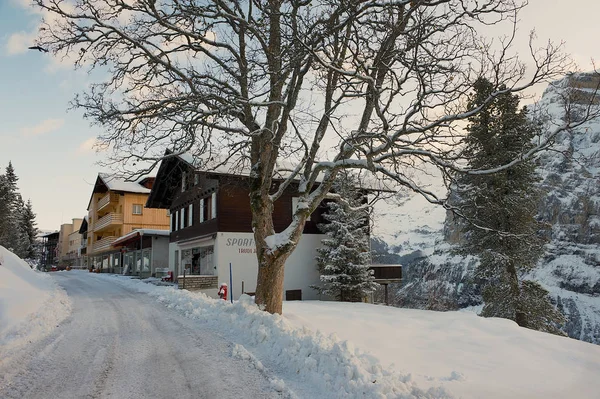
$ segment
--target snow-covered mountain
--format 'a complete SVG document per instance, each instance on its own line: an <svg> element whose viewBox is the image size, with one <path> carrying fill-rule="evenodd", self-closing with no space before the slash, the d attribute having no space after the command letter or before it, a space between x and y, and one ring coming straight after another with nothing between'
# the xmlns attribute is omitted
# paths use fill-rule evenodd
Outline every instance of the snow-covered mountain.
<svg viewBox="0 0 600 399"><path fill-rule="evenodd" d="M594 120L556 137L552 150L545 152L538 157L540 184L545 193L539 205L539 218L550 226L545 254L531 278L543 284L551 293L557 304L567 317L565 331L571 337L600 345L600 120ZM416 197L406 202L412 206L408 209L399 208L397 223L388 223L408 233L390 235L389 228L375 231L390 247L401 255L419 250L428 257L411 262L404 267L404 282L395 299L398 306L437 309L453 309L474 305L480 300L472 276L478 260L472 257L464 258L453 253L450 242L456 239L452 226L443 226L445 214ZM599 81L599 77L589 74L574 74L548 86L536 108L547 110L549 127L563 123L564 109L561 102L565 89L571 90L570 97L582 107ZM412 224L415 220L422 220L421 215L430 215L426 224L430 229L421 229L420 223ZM583 114L581 109L570 111L573 118ZM386 215L387 222L393 217Z"/></svg>

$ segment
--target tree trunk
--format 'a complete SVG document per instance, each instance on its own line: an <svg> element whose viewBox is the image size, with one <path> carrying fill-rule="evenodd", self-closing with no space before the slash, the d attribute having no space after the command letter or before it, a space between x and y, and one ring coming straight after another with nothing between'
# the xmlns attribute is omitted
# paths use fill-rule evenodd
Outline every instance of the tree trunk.
<svg viewBox="0 0 600 399"><path fill-rule="evenodd" d="M514 302L515 310L515 321L519 326L523 327L527 327L526 314L521 310L520 301L520 289L517 272L513 262L514 261L510 261L508 265L507 270L509 276L511 288L511 294L513 298Z"/></svg>
<svg viewBox="0 0 600 399"><path fill-rule="evenodd" d="M256 301L262 309L270 313L282 314L282 309L284 278L285 260L288 257L280 258L259 260L259 267L257 280L256 297Z"/></svg>

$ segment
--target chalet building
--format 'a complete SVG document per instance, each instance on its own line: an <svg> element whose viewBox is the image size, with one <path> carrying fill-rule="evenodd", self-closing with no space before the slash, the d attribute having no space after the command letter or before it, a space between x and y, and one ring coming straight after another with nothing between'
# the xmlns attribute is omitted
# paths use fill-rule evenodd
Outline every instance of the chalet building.
<svg viewBox="0 0 600 399"><path fill-rule="evenodd" d="M110 272L117 270L122 270L122 256L121 247L113 245L118 238L129 234L134 230L148 229L157 230L169 230L169 218L165 210L155 209L148 209L144 207L154 181L154 177L148 177L136 182L129 182L99 173L88 205L87 226L87 238L86 251L88 267ZM144 256L151 257L151 252L135 254L134 263L144 264Z"/></svg>
<svg viewBox="0 0 600 399"><path fill-rule="evenodd" d="M165 158L162 162L146 204L146 208L156 208L169 211L170 219L169 267L178 280L180 288L193 289L202 289L209 295L216 295L218 284L225 282L229 284L231 263L233 285L230 290L236 299L243 292L254 292L256 288L257 266L256 250L251 225L252 218L249 200L249 180L247 176L226 173L197 171L191 160L181 156ZM316 250L325 236L318 231L317 224L323 222L322 215L325 209L322 205L312 214L305 227L303 235L296 249L286 263L284 285L285 299L319 299L318 293L309 286L319 283L319 274L315 263ZM292 208L295 203L293 186L275 203L273 219L276 231L281 233L292 221Z"/></svg>

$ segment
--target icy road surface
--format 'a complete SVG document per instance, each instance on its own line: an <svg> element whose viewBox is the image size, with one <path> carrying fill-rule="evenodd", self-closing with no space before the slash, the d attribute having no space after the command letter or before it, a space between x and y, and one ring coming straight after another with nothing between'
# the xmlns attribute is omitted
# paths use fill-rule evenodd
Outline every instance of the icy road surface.
<svg viewBox="0 0 600 399"><path fill-rule="evenodd" d="M0 369L0 398L179 398L273 398L281 396L269 386L268 381L249 362L232 358L232 346L213 331L158 304L146 295L132 292L119 285L99 279L92 279L84 273L54 273L59 284L65 288L73 303L73 314L49 336L5 362Z"/></svg>

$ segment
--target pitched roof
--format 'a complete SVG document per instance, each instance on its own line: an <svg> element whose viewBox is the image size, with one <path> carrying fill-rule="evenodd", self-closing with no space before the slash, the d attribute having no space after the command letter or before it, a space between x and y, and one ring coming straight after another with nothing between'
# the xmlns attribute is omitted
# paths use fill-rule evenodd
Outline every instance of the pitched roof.
<svg viewBox="0 0 600 399"><path fill-rule="evenodd" d="M140 182L133 182L122 179L117 178L108 174L103 173L99 173L98 176L109 190L114 191L119 191L135 193L150 193L150 189L147 188L140 184Z"/></svg>

